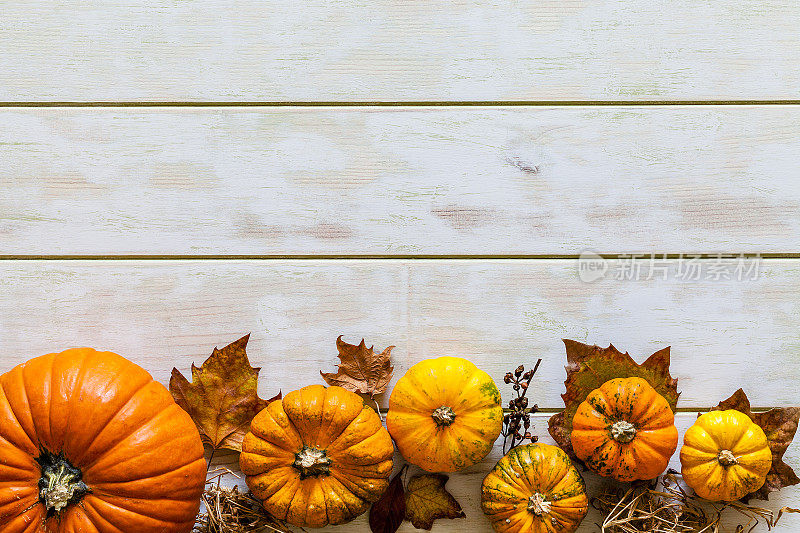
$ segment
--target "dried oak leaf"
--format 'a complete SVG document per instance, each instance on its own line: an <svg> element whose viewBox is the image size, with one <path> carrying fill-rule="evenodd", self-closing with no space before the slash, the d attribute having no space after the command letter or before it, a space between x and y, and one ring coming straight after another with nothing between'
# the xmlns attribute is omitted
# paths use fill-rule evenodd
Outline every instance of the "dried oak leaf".
<svg viewBox="0 0 800 533"><path fill-rule="evenodd" d="M329 385L342 387L350 391L374 396L386 391L393 373L393 367L390 362L390 354L394 346L390 346L377 355L373 350L374 346L366 348L364 340L357 346L342 341L342 336L338 336L336 343L340 361L337 373L326 373L320 372L323 378Z"/></svg>
<svg viewBox="0 0 800 533"><path fill-rule="evenodd" d="M197 426L203 441L214 449L225 448L241 452L241 443L255 415L267 406L269 402L281 398L281 393L269 400L262 400L257 393L259 368L251 368L246 352L246 347L250 334L220 349L215 347L210 357L199 368L192 364L192 380L191 384L176 368L173 368L170 383L170 390L177 404L189 413Z"/></svg>
<svg viewBox="0 0 800 533"><path fill-rule="evenodd" d="M369 513L369 525L372 533L395 533L405 519L406 509L406 496L403 481L403 476L408 465L404 465L402 469L393 477L385 493L372 506Z"/></svg>
<svg viewBox="0 0 800 533"><path fill-rule="evenodd" d="M572 420L578 407L587 397L589 393L611 379L623 377L639 377L648 381L667 401L674 412L680 394L677 390L677 379L673 379L669 374L670 356L670 348L666 347L654 353L641 365L637 364L627 352L623 353L610 344L608 348L585 344L564 338L568 363L566 367L567 377L565 381L566 392L561 395L566 407L563 411L552 416L549 420L549 432L559 446L567 452L572 458L576 459L571 443Z"/></svg>
<svg viewBox="0 0 800 533"><path fill-rule="evenodd" d="M444 487L450 477L442 474L425 474L412 477L408 483L406 497L406 519L410 521L415 528L420 529L431 530L435 520L443 518L448 519L465 518L466 516L461 507L452 495Z"/></svg>
<svg viewBox="0 0 800 533"><path fill-rule="evenodd" d="M787 486L798 484L800 480L791 467L783 462L783 456L793 439L797 430L800 417L800 407L774 408L768 411L753 413L751 409L750 401L742 389L738 389L731 397L719 403L713 410L726 410L731 409L739 411L747 415L758 425L763 429L772 452L772 467L768 473L765 484L759 490L749 494L742 499L745 503L751 499L768 500L769 493Z"/></svg>

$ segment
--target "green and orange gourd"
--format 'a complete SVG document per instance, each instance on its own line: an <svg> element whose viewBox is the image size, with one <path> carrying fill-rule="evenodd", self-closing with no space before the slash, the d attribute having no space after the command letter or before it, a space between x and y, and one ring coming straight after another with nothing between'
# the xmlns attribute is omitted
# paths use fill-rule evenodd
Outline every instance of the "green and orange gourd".
<svg viewBox="0 0 800 533"><path fill-rule="evenodd" d="M674 414L667 401L646 380L636 377L611 379L589 394L586 400L579 405L572 422L571 442L575 453L589 468L600 475L621 481L646 480L653 479L664 471L677 447L678 431L674 424Z"/></svg>

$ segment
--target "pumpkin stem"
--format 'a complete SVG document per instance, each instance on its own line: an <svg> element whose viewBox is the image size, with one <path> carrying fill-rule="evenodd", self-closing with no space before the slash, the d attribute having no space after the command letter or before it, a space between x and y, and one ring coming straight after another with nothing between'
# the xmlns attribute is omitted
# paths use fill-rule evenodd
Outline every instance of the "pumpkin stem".
<svg viewBox="0 0 800 533"><path fill-rule="evenodd" d="M41 475L38 485L40 502L46 507L48 516L52 516L71 504L78 502L89 490L82 480L82 474L80 470L70 464L68 460L61 455L55 455L47 451L42 451L37 461L40 465Z"/></svg>
<svg viewBox="0 0 800 533"><path fill-rule="evenodd" d="M456 416L453 410L449 407L445 406L441 406L433 411L432 417L437 426L442 427L450 426L455 420Z"/></svg>
<svg viewBox="0 0 800 533"><path fill-rule="evenodd" d="M719 452L717 459L720 464L725 467L728 467L733 465L738 464L738 460L736 458L730 450L723 450Z"/></svg>
<svg viewBox="0 0 800 533"><path fill-rule="evenodd" d="M528 511L532 512L535 516L541 516L547 514L551 511L552 502L546 501L543 494L537 492L529 498L529 502L527 507Z"/></svg>
<svg viewBox="0 0 800 533"><path fill-rule="evenodd" d="M634 440L636 433L636 429L634 425L627 421L619 421L613 424L610 431L613 439L621 443L629 443Z"/></svg>
<svg viewBox="0 0 800 533"><path fill-rule="evenodd" d="M326 475L330 475L330 467L332 463L331 459L327 457L326 451L321 449L304 446L295 456L295 460L293 465L300 473L300 478L304 479L308 477Z"/></svg>

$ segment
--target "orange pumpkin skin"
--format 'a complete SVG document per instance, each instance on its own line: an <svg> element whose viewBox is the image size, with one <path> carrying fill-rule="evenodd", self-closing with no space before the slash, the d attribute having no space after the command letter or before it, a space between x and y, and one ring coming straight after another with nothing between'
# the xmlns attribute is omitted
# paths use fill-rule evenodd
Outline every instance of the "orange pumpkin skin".
<svg viewBox="0 0 800 533"><path fill-rule="evenodd" d="M666 399L657 392L646 380L639 378L619 378L610 380L591 392L575 413L571 438L574 452L589 468L603 476L622 481L645 480L654 478L664 471L677 447L678 431L674 424L674 415Z"/></svg>
<svg viewBox="0 0 800 533"><path fill-rule="evenodd" d="M327 387L313 385L287 394L282 401L273 401L253 419L250 431L244 438L240 466L249 488L271 515L300 527L320 527L345 523L366 511L386 490L393 465L394 446L377 413L365 404L360 396L337 386Z"/></svg>
<svg viewBox="0 0 800 533"><path fill-rule="evenodd" d="M516 447L504 456L484 479L481 490L481 504L484 512L490 520L495 531L499 533L572 533L576 530L588 511L588 500L583 479L565 452L556 446L538 443Z"/></svg>
<svg viewBox="0 0 800 533"><path fill-rule="evenodd" d="M14 368L0 377L0 533L188 533L194 525L205 483L206 468L200 436L190 416L177 405L165 387L158 383L142 368L114 353L78 348L35 358ZM45 485L40 494L40 483Z"/></svg>

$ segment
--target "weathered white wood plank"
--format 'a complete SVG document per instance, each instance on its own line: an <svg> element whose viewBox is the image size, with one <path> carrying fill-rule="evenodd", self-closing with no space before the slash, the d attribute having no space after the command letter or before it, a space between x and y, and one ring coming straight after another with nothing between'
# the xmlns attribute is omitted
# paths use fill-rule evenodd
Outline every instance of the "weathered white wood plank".
<svg viewBox="0 0 800 533"><path fill-rule="evenodd" d="M675 0L629 0L610 2L577 0L518 3L512 0L496 0L482 5L458 0L435 2L313 0L299 6L291 2L243 0L232 4L218 0L203 0L187 4L168 0L141 3L122 0L80 1L6 3L0 25L0 101L196 100L219 101L510 100L779 99L800 98L800 8L793 0L766 0L758 2Z"/></svg>
<svg viewBox="0 0 800 533"><path fill-rule="evenodd" d="M394 344L395 381L417 360L440 355L465 356L490 373L499 384L506 370L544 358L531 398L541 407L561 408L565 358L561 337L605 345L611 342L640 361L662 347L672 345L672 371L683 393L679 407L707 408L744 386L755 406L800 405L800 392L793 377L800 375L800 300L800 260L763 260L756 280L705 279L711 261L706 261L701 280L684 280L677 274L678 261L670 261L667 279L614 279L619 267L611 264L605 277L590 283L579 280L576 262L571 260L251 261L0 261L0 372L32 356L82 345L115 351L138 362L165 383L173 365L186 372L192 362L201 363L213 349L252 332L248 353L254 365L262 367L261 387L264 397L321 381L319 370L332 371L337 360L334 341L340 333L353 343L364 337L379 348Z"/></svg>
<svg viewBox="0 0 800 533"><path fill-rule="evenodd" d="M796 252L800 236L800 136L800 106L755 106L751 107L541 108L456 109L452 108L150 109L34 109L0 111L0 254L577 254L587 249L609 252Z"/></svg>
<svg viewBox="0 0 800 533"><path fill-rule="evenodd" d="M458 499L467 517L460 520L440 520L435 523L433 532L459 532L492 533L492 528L482 513L480 506L480 487L484 477L502 456L502 439L499 439L491 453L480 463L460 473L451 474L446 488ZM798 507L797 501L800 496L800 486L794 486L772 494L769 502L753 501L753 504L771 509L775 512L783 506ZM686 412L676 415L676 422L680 435L679 448L673 456L669 467L680 471L679 449L682 444L683 434L695 421L697 413ZM601 477L588 471L582 473L587 485L587 494L591 497L599 496L608 482ZM541 443L555 444L547 431L547 420L550 415L540 414L533 417L534 429L532 433L538 436ZM591 509L577 533L595 533L601 530L595 525L602 521L602 516L598 511ZM800 529L800 515L789 514L783 516L775 532L792 532ZM785 455L785 461L796 470L800 469L800 444L794 441ZM241 475L238 468L238 454L230 453L214 461L216 465L223 466ZM347 531L360 532L368 532L369 528L365 517L361 517L347 527ZM245 487L243 480L229 475L225 481L228 486L239 485ZM729 525L738 524L736 512L728 511L726 515ZM416 531L410 524L406 523L399 529L400 533L412 533ZM757 533L768 531L763 523L753 531ZM326 528L318 531L333 533L343 528ZM418 468L413 467L410 476L421 472ZM396 454L396 461L403 461L400 456Z"/></svg>

